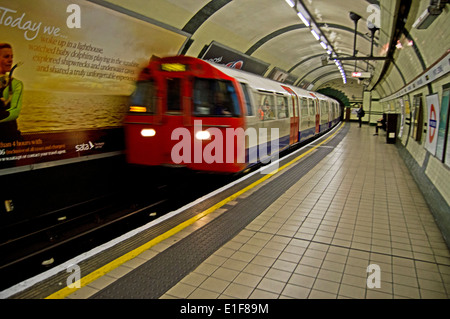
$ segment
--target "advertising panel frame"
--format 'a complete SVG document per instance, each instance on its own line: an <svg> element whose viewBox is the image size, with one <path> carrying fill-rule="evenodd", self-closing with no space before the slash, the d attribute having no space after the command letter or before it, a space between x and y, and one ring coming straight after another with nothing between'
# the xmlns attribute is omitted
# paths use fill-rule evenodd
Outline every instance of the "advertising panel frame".
<svg viewBox="0 0 450 319"><path fill-rule="evenodd" d="M4 19L0 24L0 30L5 31L1 40L12 44L15 62L24 61L23 65L16 68L13 79L23 82L23 90L20 113L16 119L21 136L14 138L0 137L0 175L4 175L95 159L120 155L125 149L123 134L123 119L128 107L128 97L132 93L138 72L147 64L154 52L170 55L179 54L190 39L191 34L111 3L101 0L79 0L19 2L15 3L0 0ZM72 6L79 9L80 26L69 26ZM161 49L149 50L152 41L156 41L164 39ZM96 54L92 50L97 48L99 61L95 68L93 60ZM144 43L143 49L138 52L142 39L149 39L150 44ZM118 30L113 29L117 22L122 28ZM113 101L112 96L121 97ZM96 74L89 77L88 73ZM31 33L33 25L35 32ZM115 41L109 41L113 36Z"/></svg>

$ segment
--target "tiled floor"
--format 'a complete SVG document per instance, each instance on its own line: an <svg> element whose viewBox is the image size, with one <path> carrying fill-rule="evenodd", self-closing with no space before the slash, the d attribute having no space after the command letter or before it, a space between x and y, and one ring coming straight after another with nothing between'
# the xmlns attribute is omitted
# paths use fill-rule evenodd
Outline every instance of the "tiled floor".
<svg viewBox="0 0 450 319"><path fill-rule="evenodd" d="M235 237L217 251L166 293L162 298L298 298L450 298L450 253L418 188L394 146L386 143L383 135L373 137L373 127L364 127L360 129L353 125L341 144L313 169ZM374 264L379 266L380 287L369 288L368 283L376 283L376 273L367 272L367 267Z"/></svg>

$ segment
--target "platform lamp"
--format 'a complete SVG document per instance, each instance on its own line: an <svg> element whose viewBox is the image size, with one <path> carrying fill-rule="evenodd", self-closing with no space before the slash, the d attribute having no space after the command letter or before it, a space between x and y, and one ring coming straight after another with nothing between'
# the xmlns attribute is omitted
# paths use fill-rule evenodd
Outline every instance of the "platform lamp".
<svg viewBox="0 0 450 319"><path fill-rule="evenodd" d="M350 19L354 21L355 26L354 39L354 54L352 55L356 56L356 49L357 31L357 26L358 22L361 18L361 16L353 12L350 12L349 17L350 15Z"/></svg>
<svg viewBox="0 0 450 319"><path fill-rule="evenodd" d="M373 55L374 39L376 31L380 30L380 28L376 27L373 23L369 21L368 24L368 28L371 33L371 50L370 57L373 57Z"/></svg>

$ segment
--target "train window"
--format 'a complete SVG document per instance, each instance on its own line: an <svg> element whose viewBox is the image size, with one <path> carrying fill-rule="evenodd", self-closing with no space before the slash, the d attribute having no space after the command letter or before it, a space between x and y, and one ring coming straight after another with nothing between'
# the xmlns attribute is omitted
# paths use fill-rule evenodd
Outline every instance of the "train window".
<svg viewBox="0 0 450 319"><path fill-rule="evenodd" d="M250 97L248 92L248 88L247 84L243 83L240 83L242 87L242 89L244 93L244 97L246 105L247 112L247 116L254 116L254 114L252 106L250 101Z"/></svg>
<svg viewBox="0 0 450 319"><path fill-rule="evenodd" d="M181 79L179 78L168 78L167 81L167 110L168 112L173 111L181 111Z"/></svg>
<svg viewBox="0 0 450 319"><path fill-rule="evenodd" d="M310 116L314 116L316 113L315 107L314 103L315 103L313 99L308 99L309 105L309 112Z"/></svg>
<svg viewBox="0 0 450 319"><path fill-rule="evenodd" d="M328 107L326 101L321 100L320 102L321 108L321 114L328 114Z"/></svg>
<svg viewBox="0 0 450 319"><path fill-rule="evenodd" d="M289 111L287 105L288 105L286 97L282 97L278 96L276 97L277 101L278 114L277 114L279 119L281 119L289 117Z"/></svg>
<svg viewBox="0 0 450 319"><path fill-rule="evenodd" d="M274 105L273 96L262 94L257 94L257 101L259 101L259 108L258 106L259 118L262 120L272 120L276 118L275 106Z"/></svg>
<svg viewBox="0 0 450 319"><path fill-rule="evenodd" d="M309 115L308 106L308 102L307 98L302 98L301 101L301 116L302 118L310 116Z"/></svg>
<svg viewBox="0 0 450 319"><path fill-rule="evenodd" d="M214 117L217 116L236 117L240 117L240 110L236 92L234 86L230 81L206 79L196 78L194 82L194 92L193 96L194 100L194 116Z"/></svg>
<svg viewBox="0 0 450 319"><path fill-rule="evenodd" d="M136 83L136 88L131 97L130 104L130 112L138 112L151 113L155 113L155 103L156 93L155 86L153 81L140 81Z"/></svg>

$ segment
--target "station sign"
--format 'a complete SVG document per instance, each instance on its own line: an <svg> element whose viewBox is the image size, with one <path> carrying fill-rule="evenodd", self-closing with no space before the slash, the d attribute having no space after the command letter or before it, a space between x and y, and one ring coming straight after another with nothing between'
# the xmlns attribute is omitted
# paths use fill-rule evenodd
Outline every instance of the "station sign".
<svg viewBox="0 0 450 319"><path fill-rule="evenodd" d="M437 139L439 127L439 118L440 114L439 99L438 94L433 94L426 97L428 112L428 122L427 135L425 147L432 155L436 155Z"/></svg>
<svg viewBox="0 0 450 319"><path fill-rule="evenodd" d="M395 99L407 94L413 91L415 91L424 86L435 81L444 76L450 72L450 67L449 58L450 52L448 52L443 56L431 67L412 82L405 86L401 89L395 93L387 97L380 100L381 103Z"/></svg>
<svg viewBox="0 0 450 319"><path fill-rule="evenodd" d="M369 72L352 72L352 77L357 78L369 78L371 77L371 73Z"/></svg>
<svg viewBox="0 0 450 319"><path fill-rule="evenodd" d="M187 66L183 64L177 63L165 63L161 64L161 69L162 71L173 72L184 72L187 70Z"/></svg>

